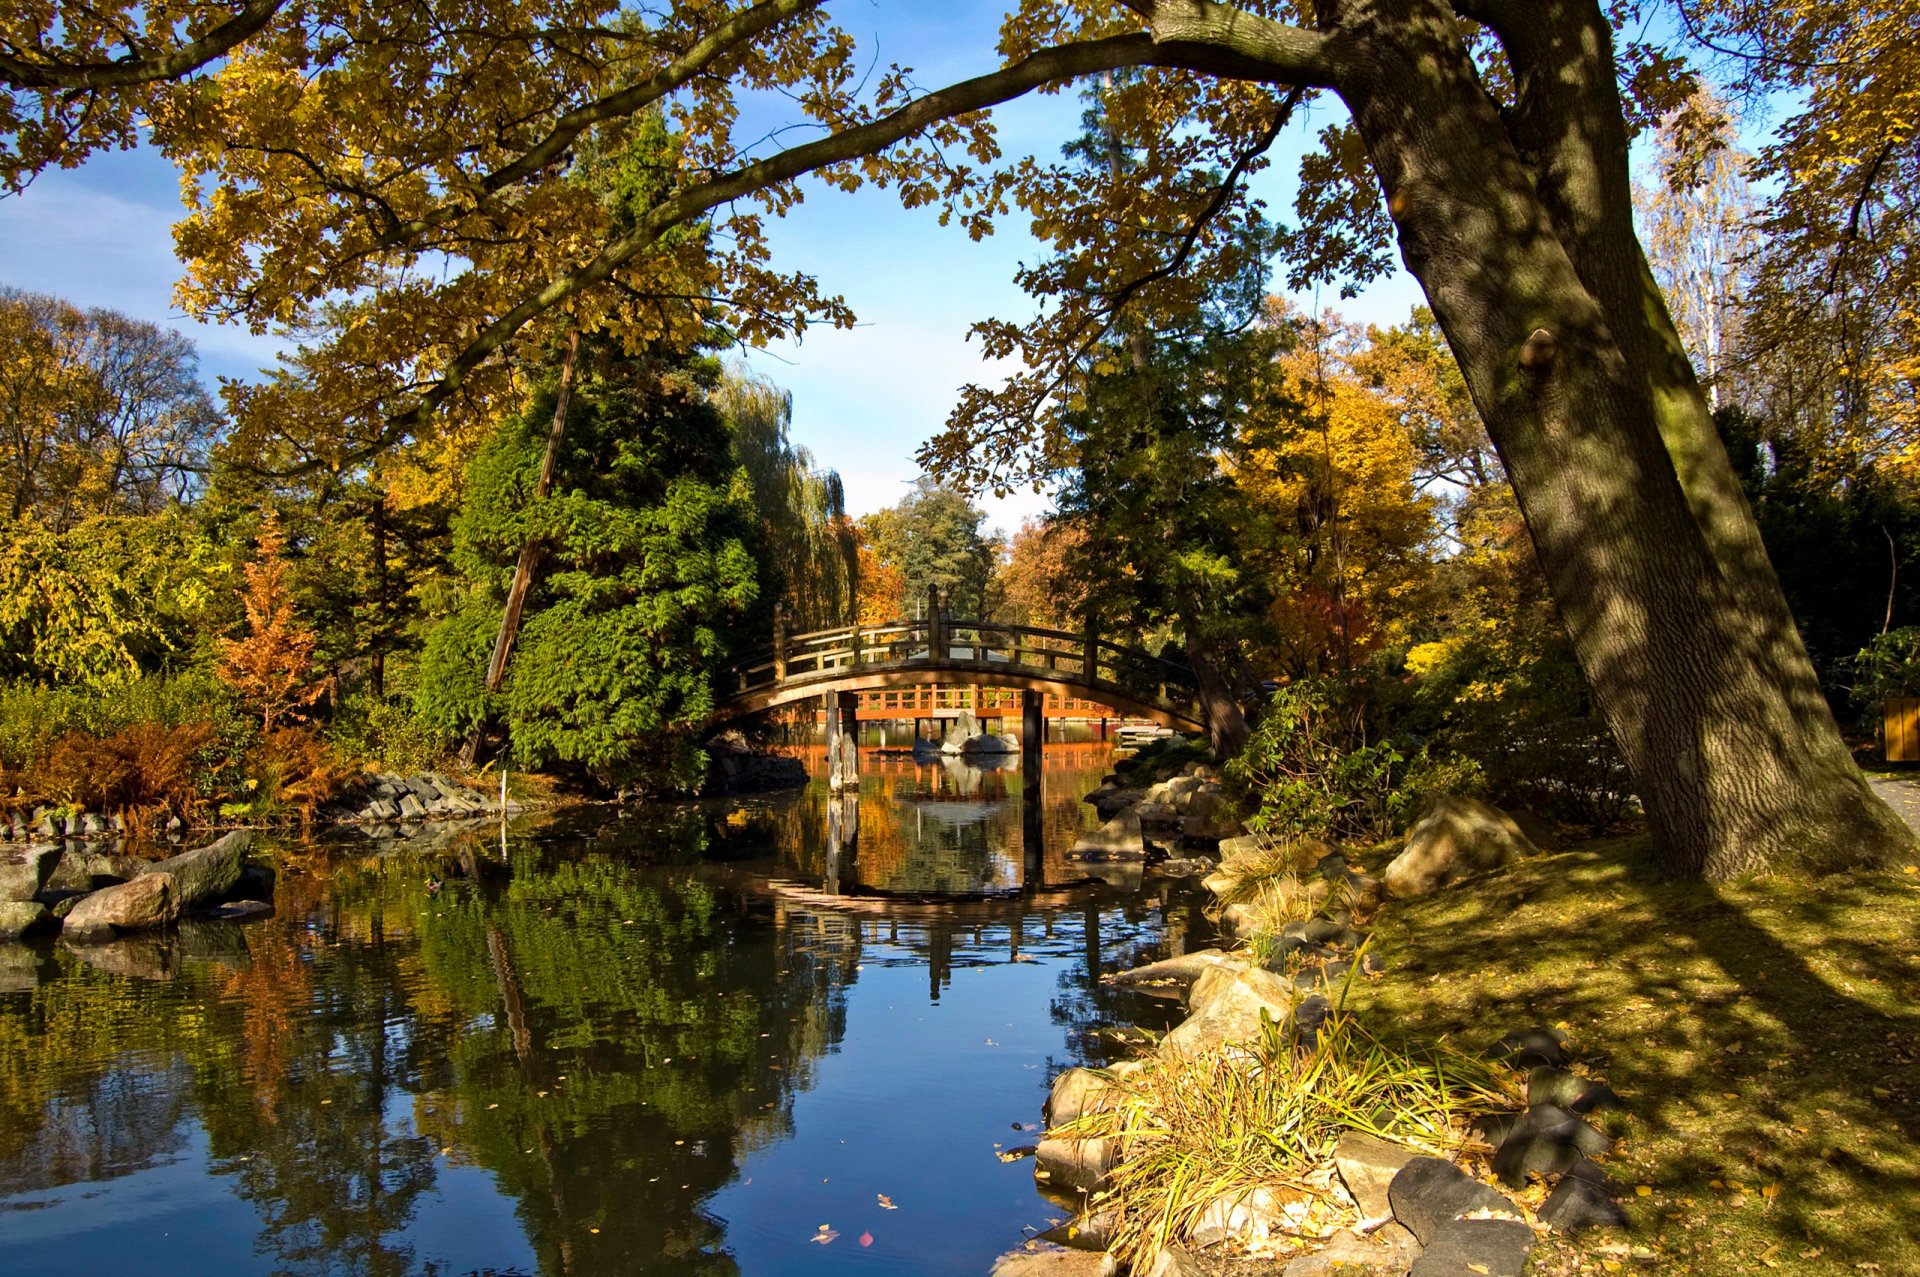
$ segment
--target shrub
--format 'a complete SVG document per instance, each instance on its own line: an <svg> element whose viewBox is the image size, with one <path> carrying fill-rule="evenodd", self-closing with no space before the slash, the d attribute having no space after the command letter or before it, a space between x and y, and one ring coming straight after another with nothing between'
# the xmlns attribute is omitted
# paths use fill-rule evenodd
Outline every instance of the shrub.
<svg viewBox="0 0 1920 1277"><path fill-rule="evenodd" d="M153 722L136 723L103 738L82 732L69 733L53 746L44 762L28 776L30 787L65 806L138 817L161 812L187 816L201 804L201 755L214 740L214 727L203 722L171 726Z"/></svg>
<svg viewBox="0 0 1920 1277"><path fill-rule="evenodd" d="M325 733L328 743L343 757L377 765L381 770L398 774L410 774L432 770L445 759L453 738L424 719L407 699L378 697L362 690L340 697Z"/></svg>
<svg viewBox="0 0 1920 1277"><path fill-rule="evenodd" d="M1879 716L1888 697L1920 694L1920 627L1903 627L1880 634L1845 663L1852 674L1851 696L1854 704L1870 718Z"/></svg>
<svg viewBox="0 0 1920 1277"><path fill-rule="evenodd" d="M1386 837L1416 813L1421 792L1406 785L1411 776L1434 777L1434 767L1421 748L1390 739L1370 739L1365 701L1357 683L1323 678L1284 685L1272 694L1243 751L1226 767L1226 780L1243 806L1254 811L1247 824L1255 831L1339 839L1371 840Z"/></svg>
<svg viewBox="0 0 1920 1277"><path fill-rule="evenodd" d="M221 813L227 818L281 823L297 817L303 825L310 824L316 809L343 790L355 773L313 728L305 725L268 730L244 761L245 779L242 788L247 797L222 805Z"/></svg>

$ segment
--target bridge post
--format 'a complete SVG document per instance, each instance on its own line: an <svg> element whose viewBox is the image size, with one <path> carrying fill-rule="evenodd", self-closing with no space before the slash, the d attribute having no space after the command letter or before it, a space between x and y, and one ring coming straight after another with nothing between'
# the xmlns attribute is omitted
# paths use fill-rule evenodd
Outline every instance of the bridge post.
<svg viewBox="0 0 1920 1277"><path fill-rule="evenodd" d="M773 630L774 674L776 683L784 682L787 676L787 633L783 603L776 603L774 607Z"/></svg>
<svg viewBox="0 0 1920 1277"><path fill-rule="evenodd" d="M1083 676L1090 685L1098 679L1098 633L1096 621L1090 617L1084 634L1083 661Z"/></svg>
<svg viewBox="0 0 1920 1277"><path fill-rule="evenodd" d="M851 664L856 667L862 662L862 643L861 628L857 622L852 628L850 641L851 655Z"/></svg>
<svg viewBox="0 0 1920 1277"><path fill-rule="evenodd" d="M830 791L837 792L846 789L858 789L860 785L858 747L858 693L842 691L827 694L827 747Z"/></svg>
<svg viewBox="0 0 1920 1277"><path fill-rule="evenodd" d="M929 586L928 595L929 655L931 661L945 661L950 655L947 633L947 622L938 586Z"/></svg>

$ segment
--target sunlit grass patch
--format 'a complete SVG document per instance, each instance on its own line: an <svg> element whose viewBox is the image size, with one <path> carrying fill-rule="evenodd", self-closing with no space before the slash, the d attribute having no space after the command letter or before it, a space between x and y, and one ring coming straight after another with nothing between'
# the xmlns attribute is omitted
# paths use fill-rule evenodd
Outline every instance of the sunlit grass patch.
<svg viewBox="0 0 1920 1277"><path fill-rule="evenodd" d="M1483 879L1387 907L1373 932L1386 977L1355 987L1353 1000L1370 1014L1481 1047L1509 1029L1559 1024L1570 1033L1577 1063L1609 1079L1628 1107L1608 1121L1621 1143L1602 1163L1622 1186L1634 1230L1623 1243L1641 1247L1662 1272L1708 1274L1762 1272L1920 1274L1920 883L1903 874L1855 874L1808 880L1784 877L1714 887L1658 879L1643 840L1617 840L1526 862ZM1594 1247L1555 1238L1535 1260L1539 1273L1602 1271Z"/></svg>

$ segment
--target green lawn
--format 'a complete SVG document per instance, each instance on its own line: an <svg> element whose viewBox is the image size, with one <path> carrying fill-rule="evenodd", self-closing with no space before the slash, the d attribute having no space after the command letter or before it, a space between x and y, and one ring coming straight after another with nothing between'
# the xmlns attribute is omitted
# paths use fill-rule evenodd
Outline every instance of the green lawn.
<svg viewBox="0 0 1920 1277"><path fill-rule="evenodd" d="M1461 1047L1483 1048L1508 1029L1556 1025L1570 1033L1578 1065L1610 1081L1631 1107L1607 1123L1620 1142L1605 1162L1626 1190L1631 1235L1550 1242L1537 1254L1536 1272L1803 1273L1920 1274L1920 876L1879 873L1715 888L1658 881L1647 867L1645 841L1622 839L1554 855L1416 900L1390 903L1376 920L1374 945L1387 974L1353 993L1424 1036L1447 1031Z"/></svg>

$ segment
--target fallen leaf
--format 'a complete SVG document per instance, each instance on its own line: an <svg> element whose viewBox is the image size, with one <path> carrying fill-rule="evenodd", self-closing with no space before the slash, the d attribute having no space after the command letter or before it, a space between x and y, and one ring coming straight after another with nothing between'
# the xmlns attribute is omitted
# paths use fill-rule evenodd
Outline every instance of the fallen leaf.
<svg viewBox="0 0 1920 1277"><path fill-rule="evenodd" d="M1638 1197L1648 1197L1652 1195L1653 1191L1652 1186L1643 1184L1636 1186L1635 1192Z"/></svg>
<svg viewBox="0 0 1920 1277"><path fill-rule="evenodd" d="M863 1247L870 1247L873 1243L873 1235L869 1232L863 1232L860 1236L858 1240L859 1245Z"/></svg>
<svg viewBox="0 0 1920 1277"><path fill-rule="evenodd" d="M882 1208L888 1210L894 1210L899 1208L897 1206L887 1194L881 1193L877 1195L878 1205Z"/></svg>
<svg viewBox="0 0 1920 1277"><path fill-rule="evenodd" d="M1482 1274L1489 1274L1490 1270L1486 1264L1470 1263L1465 1266L1472 1272Z"/></svg>
<svg viewBox="0 0 1920 1277"><path fill-rule="evenodd" d="M840 1235L823 1224L820 1231L816 1232L809 1240L822 1245L829 1244Z"/></svg>

